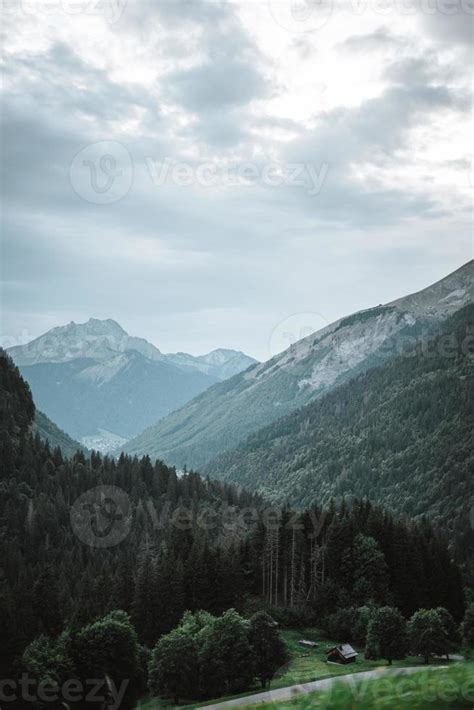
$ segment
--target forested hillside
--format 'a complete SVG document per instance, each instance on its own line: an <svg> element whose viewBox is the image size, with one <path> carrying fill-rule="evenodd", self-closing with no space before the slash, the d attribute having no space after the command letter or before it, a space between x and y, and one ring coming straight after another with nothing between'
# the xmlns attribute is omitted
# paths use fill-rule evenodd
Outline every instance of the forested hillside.
<svg viewBox="0 0 474 710"><path fill-rule="evenodd" d="M359 608L365 605L377 606L389 603L395 605L408 617L419 607L448 606L456 617L462 613L461 577L444 543L426 520L417 525L404 518L390 515L382 507L373 505L368 501L354 500L351 505L336 506L333 501L326 507L313 506L297 515L287 507L272 516L271 524L266 526L259 525L252 538L253 552L249 557L254 571L252 576L254 593L259 594L274 606L303 608L308 604L320 621L336 611Z"/></svg>
<svg viewBox="0 0 474 710"><path fill-rule="evenodd" d="M397 602L408 615L421 606L446 606L459 620L463 610L462 581L458 570L444 544L431 527L397 519L364 502L325 509L315 506L300 516L289 510L268 510L260 498L226 484L205 480L194 472L178 477L175 470L145 457L139 460L124 456L117 461L93 453L88 459L81 452L69 459L29 433L34 409L29 389L5 353L0 353L1 418L0 437L0 551L4 573L0 579L0 670L6 678L25 669L22 653L27 645L42 634L75 644L81 627L117 608L129 613L140 642L151 647L160 636L176 626L184 611L203 609L216 614L232 607L242 610L269 605L289 608L307 620L314 614L321 620L341 608ZM35 647L55 646L42 637Z"/></svg>
<svg viewBox="0 0 474 710"><path fill-rule="evenodd" d="M43 412L36 410L32 426L33 433L38 435L43 441L47 441L52 449L60 447L63 454L68 457L72 457L77 451L88 451L85 447L73 439L48 418Z"/></svg>
<svg viewBox="0 0 474 710"><path fill-rule="evenodd" d="M424 340L410 353L365 374L253 435L237 449L215 459L205 470L209 475L227 481L241 484L273 501L287 501L300 506L309 506L316 500L326 504L332 497L367 497L393 510L413 516L429 515L432 521L451 532L463 550L472 549L473 535L469 517L474 500L474 451L473 442L474 420L472 379L474 366L472 329L474 321L474 305L463 309L450 319L436 339Z"/></svg>
<svg viewBox="0 0 474 710"><path fill-rule="evenodd" d="M153 639L176 624L185 609L204 607L217 612L238 604L241 592L236 576L240 575L239 556L233 548L242 540L239 528L226 529L222 509L258 506L256 498L226 485L202 480L196 473L178 477L175 470L158 462L154 467L148 458L139 460L122 457L118 462L93 454L87 460L82 453L65 460L59 448L53 450L30 431L34 408L29 388L4 352L0 351L1 422L0 435L0 551L4 574L0 579L1 666L8 665L39 632L55 636L67 623L74 626L94 619L112 608L121 608L132 612L141 640ZM94 521L81 518L93 505L99 522L108 522L109 504L124 518L117 529L122 537L104 541L103 529L94 531ZM205 591L195 580L205 564L208 573ZM214 515L215 523L207 525L204 520ZM153 605L154 614L151 621L149 603Z"/></svg>

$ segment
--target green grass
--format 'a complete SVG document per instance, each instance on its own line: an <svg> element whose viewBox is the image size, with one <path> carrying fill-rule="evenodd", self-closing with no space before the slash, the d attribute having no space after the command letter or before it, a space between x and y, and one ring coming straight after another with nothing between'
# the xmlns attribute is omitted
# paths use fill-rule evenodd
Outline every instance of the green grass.
<svg viewBox="0 0 474 710"><path fill-rule="evenodd" d="M355 663L347 665L331 665L326 663L324 651L337 643L314 629L288 630L281 632L291 653L291 662L283 674L272 682L272 689L330 677L354 673L388 667L388 661L369 661L364 658L364 649L352 644L355 649L359 654ZM401 661L393 661L393 667L421 666L423 662L419 657L409 657ZM318 642L318 647L314 649L306 649L297 643L302 638ZM437 664L442 664L446 661L436 661Z"/></svg>
<svg viewBox="0 0 474 710"><path fill-rule="evenodd" d="M296 629L282 630L282 635L289 650L291 661L272 682L271 689L275 689L341 675L354 674L363 671L389 667L386 661L371 661L364 659L364 650L352 644L359 653L356 663L347 665L328 665L325 660L325 650L335 645L335 641L328 638L315 628L300 630ZM198 708L212 703L253 694L261 691L261 687L257 683L242 694L223 697L180 706L182 708ZM176 707L168 701L161 700L157 698L149 698L140 703L139 710L159 710L163 708L171 708ZM418 657L409 657L401 661L393 661L393 667L419 666L424 662ZM297 642L301 639L308 639L316 642L318 646L313 649L306 649ZM439 664L444 665L446 660L434 661L431 665ZM474 707L474 701L470 707Z"/></svg>
<svg viewBox="0 0 474 710"><path fill-rule="evenodd" d="M323 693L313 693L290 700L250 706L248 710L268 707L273 709L308 710L316 707L321 710L396 710L462 710L474 707L474 663L454 663L450 668L424 671L406 676L364 681L356 684L355 688L348 687L342 683L335 684L331 690Z"/></svg>

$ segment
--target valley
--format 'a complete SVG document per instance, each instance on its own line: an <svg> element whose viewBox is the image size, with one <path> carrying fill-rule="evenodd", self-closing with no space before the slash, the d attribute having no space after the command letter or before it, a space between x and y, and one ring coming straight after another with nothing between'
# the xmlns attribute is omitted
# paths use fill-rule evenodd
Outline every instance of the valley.
<svg viewBox="0 0 474 710"><path fill-rule="evenodd" d="M234 446L244 427L207 449L200 472L174 466L145 452L137 457L114 431L124 431L132 412L138 427L151 398L166 407L166 382L174 396L186 376L216 379L217 367L223 378L237 356L221 351L191 367L183 353L170 364L141 342L131 351L127 335L114 339L102 329L117 331L117 324L89 322L95 336L83 342L68 325L68 347L61 338L14 353L24 364L17 367L8 354L0 350L0 519L3 523L0 545L7 574L0 580L1 630L8 642L0 654L0 668L15 680L19 672L39 681L52 677L63 684L98 673L107 698L128 678L123 701L126 707L216 706L234 697L240 705L266 698L274 706L305 707L314 697L288 698L288 686L309 683L324 703L345 695L349 675L378 684L384 667L392 695L397 693L398 674L418 674L422 660L434 668L433 677L470 679L471 665L462 659L474 646L472 433L474 429L472 401L474 312L471 263L425 291L397 302L354 314L298 342L266 363L255 364L224 381L217 381L163 421L195 412L189 423L205 442L214 430L208 403L218 401L224 422L245 420L250 435ZM89 426L86 449L34 405L36 394L73 431ZM288 412L263 427L269 402ZM344 662L347 647L356 661L349 666ZM456 661L439 660L452 653Z"/></svg>
<svg viewBox="0 0 474 710"><path fill-rule="evenodd" d="M27 344L11 348L9 352L29 383L39 407L60 427L86 447L110 453L148 426L188 401L212 385L246 368L255 361L242 353L223 349L198 357L182 353L165 355L144 339L129 336L115 321L91 319L83 324L72 323L55 328Z"/></svg>
<svg viewBox="0 0 474 710"><path fill-rule="evenodd" d="M131 708L150 691L154 697L144 703L149 710L168 704L197 706L248 694L273 682L273 689L347 675L347 665L327 665L328 649L358 649L351 673L370 672L387 664L414 672L423 658L437 665L439 655L467 650L474 639L469 520L472 480L470 473L472 421L471 406L472 348L466 346L474 315L472 303L430 327L430 353L418 338L402 356L388 358L257 433L207 466L207 478L188 470L178 471L163 462L121 454L119 459L75 448L75 443L35 407L29 387L7 354L0 352L0 382L3 402L0 426L0 478L6 494L0 496L0 519L7 521L0 547L9 571L0 586L4 633L9 642L0 654L0 667L15 680L18 670L40 680L52 676L62 682L101 673L106 695L126 676L130 679L123 701ZM75 358L59 364L72 370L84 361ZM302 651L301 638L309 638L316 646ZM343 684L335 683L331 692L342 693ZM358 315L342 328L361 322Z"/></svg>
<svg viewBox="0 0 474 710"><path fill-rule="evenodd" d="M472 0L459 3L342 3L329 0L0 0L3 80L0 87L0 710L280 710L474 710L474 333Z"/></svg>
<svg viewBox="0 0 474 710"><path fill-rule="evenodd" d="M474 300L474 261L470 261L452 274L422 291L381 306L346 317L297 342L267 362L257 363L223 383L216 384L127 443L123 450L133 455L149 454L177 466L202 470L218 455L235 447L250 434L329 392L336 387L371 369L398 356L424 333L427 337L448 317Z"/></svg>

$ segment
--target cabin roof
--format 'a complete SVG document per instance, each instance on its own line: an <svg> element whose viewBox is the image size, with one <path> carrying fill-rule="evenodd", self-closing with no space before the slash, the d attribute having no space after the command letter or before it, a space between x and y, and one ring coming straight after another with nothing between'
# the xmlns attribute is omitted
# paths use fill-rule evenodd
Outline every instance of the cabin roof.
<svg viewBox="0 0 474 710"><path fill-rule="evenodd" d="M357 656L358 654L353 647L349 644L342 644L327 650L326 655L335 651L339 653L343 658L347 659L352 658Z"/></svg>

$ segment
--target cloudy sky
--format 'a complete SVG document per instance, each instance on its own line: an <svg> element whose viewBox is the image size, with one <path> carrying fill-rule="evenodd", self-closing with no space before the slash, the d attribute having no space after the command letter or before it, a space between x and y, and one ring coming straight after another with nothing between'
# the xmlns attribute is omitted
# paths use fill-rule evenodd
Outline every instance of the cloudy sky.
<svg viewBox="0 0 474 710"><path fill-rule="evenodd" d="M131 334L146 337L162 350L201 353L217 347L233 347L265 360L287 340L358 309L373 306L426 286L472 258L473 135L471 125L472 5L466 0L341 0L250 0L243 2L204 0L51 0L47 3L3 0L0 4L3 54L2 140L3 174L1 339L6 346L26 341L56 325L96 317L117 319Z"/></svg>

